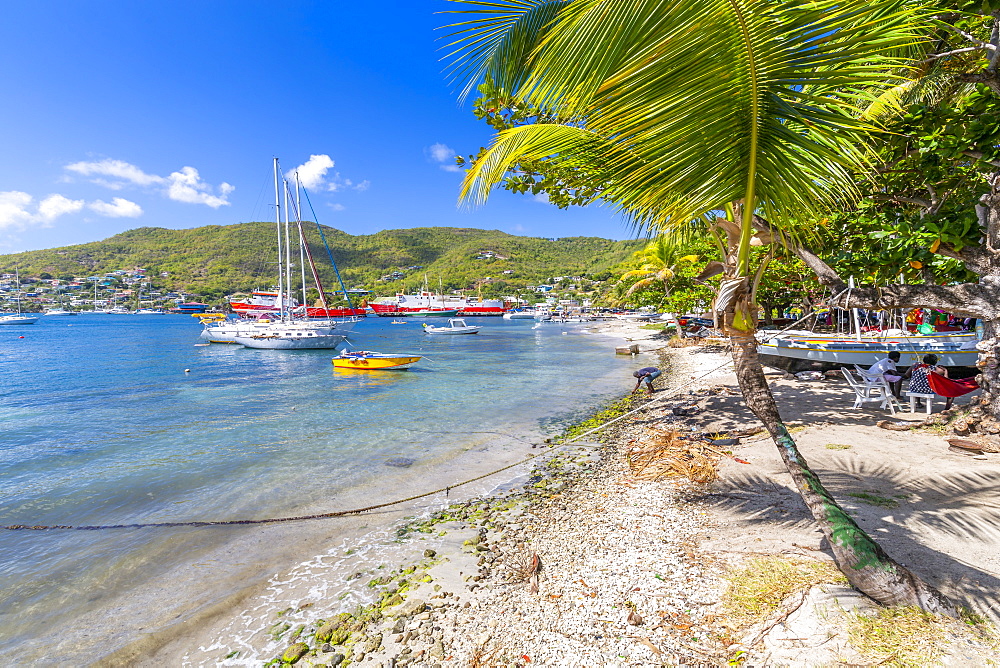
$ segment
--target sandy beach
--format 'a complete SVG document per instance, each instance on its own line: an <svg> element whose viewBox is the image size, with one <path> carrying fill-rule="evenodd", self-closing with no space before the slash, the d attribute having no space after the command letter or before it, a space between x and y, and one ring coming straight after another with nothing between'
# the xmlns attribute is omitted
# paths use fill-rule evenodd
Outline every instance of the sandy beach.
<svg viewBox="0 0 1000 668"><path fill-rule="evenodd" d="M879 620L877 606L842 582L822 537L794 489L774 447L742 403L723 344L670 349L658 332L622 322L597 325L594 333L641 345L638 361L667 368L653 397L634 402L638 411L568 445L531 448L536 459L473 489L409 506L392 527L338 545L286 572L276 572L266 588L227 605L162 646L111 656L107 665L261 665L268 662L310 666L513 666L771 665L906 664L899 650L884 656L864 642L864 620ZM939 430L888 431L875 426L886 414L875 409L851 410L851 396L843 380L797 381L772 373L771 388L806 458L841 504L896 559L984 620L1000 621L996 593L1000 580L1000 506L995 501L1000 481L1000 455L972 456L950 450ZM652 436L661 433L714 434L738 438L716 462L718 479L700 484L681 477L647 479L628 456ZM990 626L933 620L934 645L922 656L946 665L989 665L997 650ZM733 592L755 573L785 569L808 576L755 617L740 608Z"/></svg>

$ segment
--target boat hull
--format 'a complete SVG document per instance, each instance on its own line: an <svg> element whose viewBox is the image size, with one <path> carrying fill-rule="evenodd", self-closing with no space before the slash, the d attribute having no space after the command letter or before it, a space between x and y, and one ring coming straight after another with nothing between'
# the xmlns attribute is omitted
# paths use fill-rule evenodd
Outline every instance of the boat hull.
<svg viewBox="0 0 1000 668"><path fill-rule="evenodd" d="M336 357L332 359L333 366L338 369L371 370L402 370L407 369L413 364L420 360L421 356L410 356L373 353L361 356Z"/></svg>
<svg viewBox="0 0 1000 668"><path fill-rule="evenodd" d="M11 315L7 316L0 316L0 325L27 325L34 324L38 319L38 317L32 316Z"/></svg>
<svg viewBox="0 0 1000 668"><path fill-rule="evenodd" d="M762 363L789 371L833 369L853 365L870 366L894 351L900 353L900 359L896 366L905 367L920 363L926 354L938 355L940 365L951 367L974 367L978 359L977 350L961 349L962 343L950 341L922 343L903 338L898 340L864 341L860 342L842 339L786 338L780 337L758 344L757 351Z"/></svg>
<svg viewBox="0 0 1000 668"><path fill-rule="evenodd" d="M336 334L330 334L302 333L302 336L286 336L278 334L260 334L252 336L236 336L234 342L247 348L271 350L303 350L334 349L345 340L347 336Z"/></svg>
<svg viewBox="0 0 1000 668"><path fill-rule="evenodd" d="M479 327L456 328L448 328L427 326L423 329L426 333L438 335L461 335L478 334L480 329Z"/></svg>
<svg viewBox="0 0 1000 668"><path fill-rule="evenodd" d="M202 339L211 343L219 343L230 344L237 343L237 337L252 338L264 335L280 335L310 332L319 335L335 335L344 338L351 332L356 321L348 321L338 322L328 326L322 326L309 322L298 322L282 324L278 323L256 322L239 322L225 321L206 325L200 335Z"/></svg>

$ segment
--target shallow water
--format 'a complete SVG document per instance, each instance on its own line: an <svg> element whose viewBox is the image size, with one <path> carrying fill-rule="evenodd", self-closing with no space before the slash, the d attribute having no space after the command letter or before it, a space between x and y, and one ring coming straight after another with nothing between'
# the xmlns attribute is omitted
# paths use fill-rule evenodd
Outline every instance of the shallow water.
<svg viewBox="0 0 1000 668"><path fill-rule="evenodd" d="M537 442L614 394L630 389L633 360L614 356L611 343L586 334L582 326L482 319L483 333L472 336L425 336L416 320L392 326L387 319L367 318L355 328L355 346L386 352L414 352L427 356L410 371L373 373L332 369L330 351L257 351L234 346L199 346L197 321L185 316L116 316L104 314L42 319L36 325L0 328L0 525L82 525L201 520L252 519L331 510L385 499L387 490L418 491L462 474L447 465L468 450L498 451L509 445ZM181 529L0 533L0 656L17 656L60 623L106 613L111 618L129 597L142 598L142 589L170 572L201 567L198 560L234 541L240 530ZM74 642L74 657L98 658L88 641L112 649L116 643L96 632ZM409 469L385 466L392 457L415 460ZM180 602L189 582L170 594ZM244 575L233 587L250 584ZM150 609L150 625L159 623Z"/></svg>

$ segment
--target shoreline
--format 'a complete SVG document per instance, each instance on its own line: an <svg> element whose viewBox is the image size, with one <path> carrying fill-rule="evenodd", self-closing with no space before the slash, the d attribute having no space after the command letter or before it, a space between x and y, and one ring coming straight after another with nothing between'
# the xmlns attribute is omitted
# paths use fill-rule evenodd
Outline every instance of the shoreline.
<svg viewBox="0 0 1000 668"><path fill-rule="evenodd" d="M594 665L659 665L673 662L814 665L843 661L872 662L851 644L855 612L877 619L878 607L838 581L836 570L802 593L798 605L747 626L733 625L724 599L734 567L762 558L829 571L832 561L815 526L777 465L773 444L753 427L734 450L740 457L719 462L720 479L706 486L674 478L657 482L637 479L626 460L630 445L650 429L666 425L689 430L738 433L755 422L741 406L732 375L720 367L720 350L703 347L651 351L672 364L656 384L676 387L696 379L696 387L662 402L637 400L638 413L585 440L546 454L531 472L476 497L402 521L396 537L405 549L366 571L346 572L329 589L334 600L346 591L366 593L351 601L351 612L327 598L318 605L294 606L257 624L276 633L252 658L223 640L200 648L189 642L183 665L259 665L264 662L309 666ZM815 400L842 416L842 388L775 380L776 396L797 405L788 421L813 462L816 437L825 441L829 423L817 422ZM962 579L917 568L919 574L952 596L989 602L1000 572L983 552L988 543L964 558L979 558L981 581L957 591ZM959 627L942 646L963 665L987 665L996 648L986 636L969 639ZM877 430L878 411L867 411L841 430L879 443L888 459L900 459L894 448L913 448L906 438ZM863 525L886 512L848 497L847 508ZM825 447L833 466L843 468L851 446ZM898 536L875 535L889 550L899 556ZM936 537L922 534L916 552L939 546ZM988 469L1000 472L1000 462L992 460ZM832 466L817 457L817 469ZM925 447L938 447L928 435ZM926 465L940 467L931 456Z"/></svg>
<svg viewBox="0 0 1000 668"><path fill-rule="evenodd" d="M182 635L150 656L115 656L104 665L253 665L287 663L304 666L592 665L657 665L674 662L725 664L728 660L813 665L836 661L871 662L850 643L853 609L874 617L879 611L862 596L830 577L803 591L795 610L780 610L747 626L735 624L724 597L734 569L761 557L829 571L832 560L765 434L754 436L756 422L743 406L718 346L668 349L656 331L619 326L595 333L639 340L643 349L671 365L655 385L681 386L693 380L695 387L664 400L613 402L634 404L641 411L580 442L544 453L529 471L457 502L423 508L365 544L370 554L353 554L345 542L269 581L270 598L257 592L227 611L232 620L225 630ZM844 413L843 389L835 383L800 383L771 377L776 396L808 459L868 531L888 512L863 500L887 492L868 482L865 494L848 492L858 482L837 472L847 470L860 480L910 456L913 479L895 479L907 490L942 468L934 435L907 437L877 429L878 411ZM989 543L970 531L957 550L968 563L945 558L959 521L923 523L923 492L898 495L895 523L908 530L873 534L894 555L915 567L932 550L937 562L916 572L949 595L970 602L983 615L1000 579L1000 566ZM702 486L677 478L655 481L637 479L626 458L633 443L657 428L746 435L733 449L738 457L719 461L717 481ZM991 649L974 641L951 642L949 652L963 652L964 665L986 665ZM975 527L996 526L997 510L967 507ZM322 590L297 591L296 576L321 573ZM977 464L1000 475L1000 459ZM961 455L951 455L956 472L969 462ZM830 438L840 438L845 445L829 446Z"/></svg>
<svg viewBox="0 0 1000 668"><path fill-rule="evenodd" d="M232 657L226 660L224 655L238 650L229 650L222 656L210 654L219 647L219 642L210 642L199 650L192 647L192 638L185 633L179 631L171 642L166 643L151 655L143 658L144 648L139 644L117 652L108 658L104 665L121 665L125 663L132 665L153 665L167 661L173 663L175 659L181 659L184 665L203 665L207 663L217 663L222 661L224 665L255 665L260 656L256 655L250 661L245 653L239 657ZM519 485L524 485L526 480L534 480L539 474L529 470L529 472L518 475L504 483L481 489L478 494L471 494L471 502L482 503L489 503L488 499L507 499L511 493L518 494ZM342 589L337 596L345 597L354 605L370 603L370 597L366 597L364 591L359 592L349 586L349 576L357 573L358 564L339 563L330 573L331 578L342 578ZM622 333L628 333L631 340L653 339L660 333L655 330L639 330L637 326L631 323L600 327L605 331L590 332L609 339L620 338ZM380 535L368 535L359 540L370 549L377 547L380 542L383 548L394 538L385 532ZM593 450L595 445L592 441L589 445L562 446L560 450L579 451ZM273 587L278 578L273 578L268 585L264 585L257 591L239 598L243 599L263 596L261 590ZM558 452L541 452L539 459L544 461L559 460L563 455ZM382 562L404 559L405 547L391 557L382 556ZM325 555L321 555L315 559L322 562L324 557L332 560L332 554L336 550L331 550ZM422 517L435 512L432 507L422 509ZM316 563L309 567L309 562L302 562L295 570L301 567L308 569L316 567ZM459 531L466 527L452 527L443 531ZM534 487L528 486L523 490L530 496ZM220 620L226 613L221 610L214 617ZM337 612L342 612L351 606L340 605ZM394 522L399 523L399 513L392 513L396 518ZM532 463L521 463L521 467L531 467ZM243 619L247 618L246 613L235 616ZM310 615L303 615L303 622L307 622ZM257 635L260 635L261 628L257 628ZM346 547L346 540L340 547ZM341 559L335 561L344 562L348 560ZM660 344L653 348L662 348ZM541 465L535 464L536 469Z"/></svg>
<svg viewBox="0 0 1000 668"><path fill-rule="evenodd" d="M124 597L123 604L146 606L156 612L154 623L137 626L126 617L120 629L110 625L96 609L51 638L56 644L49 644L44 636L33 640L38 649L12 655L28 656L34 650L39 658L81 655L75 647L86 647L86 636L96 631L107 638L109 651L97 661L99 665L133 665L138 662L171 662L185 654L191 634L204 634L206 627L221 628L241 612L240 605L267 595L279 572L291 572L301 565L322 557L329 562L331 545L344 543L344 551L359 544L388 545L392 549L398 548L387 529L413 513L446 504L444 493L435 497L350 518L333 519L304 524L272 525L245 532L223 546L207 550L206 556L159 574L152 586L145 584ZM434 455L410 469L386 469L402 482L374 501L367 486L337 494L335 507L360 507L437 487L519 461L524 454L536 452L529 443L541 444L546 436L584 414L566 399L570 391L559 391L558 408L552 411L540 404L515 420L516 428L497 424L494 432L462 432L461 440L468 443L448 455ZM205 594L190 600L173 600L169 588L171 581L197 578L202 564L230 563L233 585L218 596ZM623 360L619 358L598 375L586 395L612 397L619 382ZM489 493L498 483L489 479L451 491L451 498L470 498ZM330 501L316 500L292 515L329 511ZM564 327L572 335L591 335L578 326ZM609 357L613 357L613 348L603 343ZM36 642L45 641L49 654ZM442 484L427 484L429 476ZM287 549L276 550L274 544L287 545ZM517 469L508 475L517 478Z"/></svg>

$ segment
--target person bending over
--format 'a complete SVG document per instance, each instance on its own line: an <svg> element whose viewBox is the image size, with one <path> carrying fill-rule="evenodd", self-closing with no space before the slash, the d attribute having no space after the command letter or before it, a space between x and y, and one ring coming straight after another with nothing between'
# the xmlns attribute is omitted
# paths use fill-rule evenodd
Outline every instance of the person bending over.
<svg viewBox="0 0 1000 668"><path fill-rule="evenodd" d="M645 382L647 394L650 395L654 392L651 382L661 375L661 371L655 367L647 367L633 372L633 376L638 379L636 385L632 392L632 394L639 390L642 384Z"/></svg>

